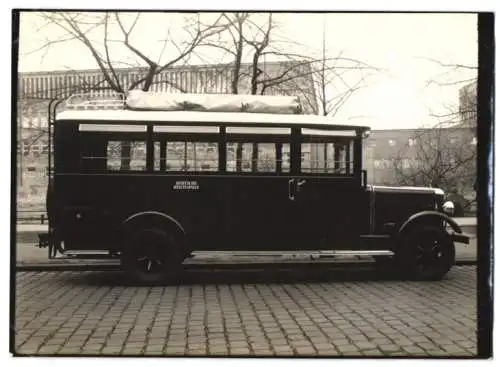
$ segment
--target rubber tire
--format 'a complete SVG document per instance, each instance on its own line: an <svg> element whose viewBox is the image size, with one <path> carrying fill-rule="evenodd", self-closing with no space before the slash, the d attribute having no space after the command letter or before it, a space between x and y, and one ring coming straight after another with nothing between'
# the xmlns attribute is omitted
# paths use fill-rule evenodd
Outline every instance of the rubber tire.
<svg viewBox="0 0 500 367"><path fill-rule="evenodd" d="M179 274L184 260L183 253L179 244L171 234L164 230L152 227L154 228L139 228L128 234L125 247L122 251L121 258L121 265L128 278L135 282L146 285L152 285L172 280ZM159 254L158 258L162 258L165 265L162 272L154 273L147 273L138 270L136 265L137 251L143 245L143 241L148 237L156 240L163 253Z"/></svg>
<svg viewBox="0 0 500 367"><path fill-rule="evenodd" d="M455 262L455 244L443 229L430 226L424 226L411 229L405 233L399 246L396 251L396 258L397 265L405 276L411 280L430 281L438 281L443 279L446 274L450 271ZM415 255L416 240L426 232L429 236L434 236L440 243L442 253L442 257L436 266L423 268L415 264L413 256Z"/></svg>

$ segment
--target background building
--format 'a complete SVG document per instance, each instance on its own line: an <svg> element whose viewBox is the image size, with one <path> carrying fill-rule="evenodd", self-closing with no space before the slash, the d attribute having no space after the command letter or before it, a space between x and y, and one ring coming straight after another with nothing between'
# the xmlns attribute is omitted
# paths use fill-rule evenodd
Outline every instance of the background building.
<svg viewBox="0 0 500 367"><path fill-rule="evenodd" d="M463 87L459 90L459 106L460 122L465 125L473 127L477 125L477 82L473 82Z"/></svg>
<svg viewBox="0 0 500 367"><path fill-rule="evenodd" d="M17 115L18 137L17 155L18 175L18 203L20 208L44 210L44 197L46 189L48 156L47 129L48 102L54 98L65 98L76 93L86 92L94 96L105 96L116 92L106 89L107 84L100 70L71 70L67 71L39 72L18 73L18 94ZM234 74L230 64L221 65L204 65L172 67L156 75L150 90L177 93L214 93L227 94L231 93L231 84ZM276 84L265 89L264 95L291 95L299 97L306 114L317 114L316 97L310 65L293 62L266 62L259 64L262 79L268 79L286 75L283 82ZM121 84L127 86L146 75L147 70L142 68L115 69ZM238 94L250 94L251 63L241 65L238 89Z"/></svg>
<svg viewBox="0 0 500 367"><path fill-rule="evenodd" d="M372 130L370 137L366 139L364 143L363 160L364 169L368 170L368 182L377 185L392 185L397 184L394 159L400 159L403 167L409 167L415 163L418 150L422 149L421 144L427 145L432 143L428 135L430 129L392 129L390 130ZM444 140L442 144L451 149L456 148L457 152L465 150L464 145L467 145L467 153L470 154L474 152L476 143L475 137L470 133L470 129L463 127L441 129L441 134L435 133L433 135ZM475 177L475 171L469 174Z"/></svg>

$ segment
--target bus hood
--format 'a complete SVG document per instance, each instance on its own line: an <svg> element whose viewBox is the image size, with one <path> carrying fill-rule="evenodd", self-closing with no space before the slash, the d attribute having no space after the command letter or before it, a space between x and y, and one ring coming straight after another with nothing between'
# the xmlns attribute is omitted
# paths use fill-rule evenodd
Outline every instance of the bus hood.
<svg viewBox="0 0 500 367"><path fill-rule="evenodd" d="M377 186L373 185L372 188L373 192L378 193L394 193L423 194L440 195L444 195L444 191L438 188L424 187L399 186Z"/></svg>

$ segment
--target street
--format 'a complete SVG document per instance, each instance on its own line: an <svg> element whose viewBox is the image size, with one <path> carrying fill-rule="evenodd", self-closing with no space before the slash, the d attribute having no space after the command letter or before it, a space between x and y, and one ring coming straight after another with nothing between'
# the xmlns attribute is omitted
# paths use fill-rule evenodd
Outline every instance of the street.
<svg viewBox="0 0 500 367"><path fill-rule="evenodd" d="M295 272L249 271L243 274L235 270L216 272L193 272L185 276L180 284L154 287L127 286L121 271L74 271L16 272L15 348L17 354L156 355L175 355L198 356L212 355L299 356L383 356L474 356L476 352L476 266L456 266L441 282L415 282L392 279L373 270L321 270L312 268Z"/></svg>
<svg viewBox="0 0 500 367"><path fill-rule="evenodd" d="M26 242L18 243L16 254L18 269L16 280L15 352L19 354L98 355L182 355L189 356L222 355L249 356L474 356L476 352L476 266L455 266L442 282L413 282L399 280L370 268L359 267L355 264L331 268L331 259L310 260L308 256L263 257L259 259L244 256L200 255L186 262L188 268L179 284L151 287L131 286L120 271L83 271L82 264L98 269L101 264L117 264L116 260L47 260L47 249L36 248L30 234L26 234ZM456 244L457 261L472 264L476 259L477 239L473 231L470 245ZM212 270L212 262L217 263L218 270ZM43 271L23 271L23 269L38 269Z"/></svg>

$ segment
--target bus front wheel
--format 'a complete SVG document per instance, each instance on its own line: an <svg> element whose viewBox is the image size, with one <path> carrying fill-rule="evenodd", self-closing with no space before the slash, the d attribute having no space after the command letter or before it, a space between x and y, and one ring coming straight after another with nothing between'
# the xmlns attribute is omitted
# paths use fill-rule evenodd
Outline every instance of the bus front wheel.
<svg viewBox="0 0 500 367"><path fill-rule="evenodd" d="M404 236L396 255L398 265L403 271L405 275L415 280L425 280L430 281L443 279L455 263L455 246L453 242L446 232L441 228L437 228L432 226L416 227Z"/></svg>

